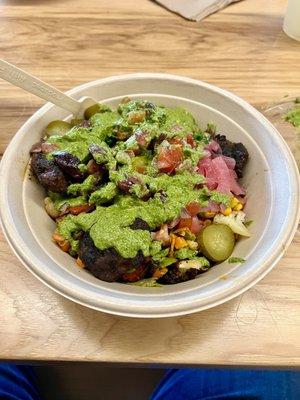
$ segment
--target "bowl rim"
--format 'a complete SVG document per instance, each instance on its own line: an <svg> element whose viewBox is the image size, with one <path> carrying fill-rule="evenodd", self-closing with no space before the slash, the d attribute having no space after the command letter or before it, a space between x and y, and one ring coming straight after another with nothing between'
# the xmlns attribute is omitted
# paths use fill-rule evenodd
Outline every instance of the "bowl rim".
<svg viewBox="0 0 300 400"><path fill-rule="evenodd" d="M290 174L294 174L292 181L295 189L293 192L296 196L292 211L289 216L289 224L285 231L281 232L282 240L282 244L268 261L264 263L263 267L254 274L251 275L251 279L245 279L234 289L233 293L223 293L217 300L211 301L200 306L193 306L188 310L185 309L164 311L160 314L155 310L146 314L141 313L141 310L132 311L118 310L111 308L107 304L104 306L95 305L77 297L65 288L61 287L58 282L48 281L39 270L22 251L21 247L15 244L14 236L17 232L17 228L11 223L11 219L9 213L4 206L6 198L4 184L0 190L0 220L3 232L14 253L30 272L46 285L58 293L69 299L93 309L111 313L117 315L143 318L164 317L184 315L213 307L223 303L235 297L244 292L263 278L274 266L281 257L292 240L297 227L297 222L300 216L300 212L299 201L300 197L299 176L298 168L291 151L286 143L280 134L272 124L257 110L245 101L237 96L225 90L204 82L182 76L160 73L137 73L133 74L128 74L112 76L85 83L65 92L70 95L75 94L90 87L98 86L118 80L135 79L145 79L150 78L175 81L179 81L203 87L212 91L220 94L243 107L249 113L257 119L280 140L282 148L285 153L285 158L288 163ZM5 152L0 165L0 178L5 177L5 168L15 143L20 135L20 131L26 128L26 126L35 121L52 107L52 104L47 103L33 114L20 128L9 144Z"/></svg>

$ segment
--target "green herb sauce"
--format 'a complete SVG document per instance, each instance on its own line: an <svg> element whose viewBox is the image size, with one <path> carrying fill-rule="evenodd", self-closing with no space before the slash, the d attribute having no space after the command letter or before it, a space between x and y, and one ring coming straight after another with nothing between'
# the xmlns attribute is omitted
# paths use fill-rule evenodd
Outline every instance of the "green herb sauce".
<svg viewBox="0 0 300 400"><path fill-rule="evenodd" d="M96 247L101 250L113 247L125 258L134 258L140 250L146 256L153 256L159 263L166 255L160 244L152 239L149 230L133 230L129 227L138 217L148 223L152 231L158 229L164 223L174 220L189 202L198 201L202 206L206 206L209 199L228 205L230 197L216 192L211 192L205 188L197 189L198 185L204 182L204 177L193 170L202 156L207 137L205 133L199 128L192 115L182 108L171 109L154 105L148 102L139 100L121 104L116 112L107 108L102 112L93 115L90 119L91 126L87 128L74 127L63 136L51 136L47 142L56 144L59 150L64 150L78 157L83 166L91 157L90 145L98 145L93 157L96 162L107 167L109 174L109 182L102 184L99 177L90 174L82 183L71 184L68 189L68 196L52 195L55 208L59 209L63 204L76 205L89 203L97 206L94 212L75 215L68 215L58 222L58 229L61 235L70 241L73 251L78 247L78 231L88 231ZM159 174L152 153L144 148L137 157L129 157L128 152L137 147L137 134L146 132L148 142L161 136L184 138L191 133L196 141L195 149L186 144L183 152L185 158L180 169L173 175ZM132 177L137 180L131 187L127 196L117 188L121 181ZM194 251L178 251L178 258L184 259L194 255ZM125 133L125 139L116 143L117 135ZM144 168L143 173L137 172Z"/></svg>

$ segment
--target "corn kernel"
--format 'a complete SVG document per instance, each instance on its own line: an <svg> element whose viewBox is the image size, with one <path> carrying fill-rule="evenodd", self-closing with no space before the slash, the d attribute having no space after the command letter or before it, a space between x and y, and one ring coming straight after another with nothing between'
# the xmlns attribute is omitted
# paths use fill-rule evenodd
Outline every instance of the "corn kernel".
<svg viewBox="0 0 300 400"><path fill-rule="evenodd" d="M175 243L174 245L175 249L180 249L188 246L187 242L184 238L180 237L176 237L175 239Z"/></svg>
<svg viewBox="0 0 300 400"><path fill-rule="evenodd" d="M239 211L243 209L243 204L240 203L238 204L234 207L234 211Z"/></svg>
<svg viewBox="0 0 300 400"><path fill-rule="evenodd" d="M227 207L222 213L223 215L227 216L231 214L232 210L232 208L231 207Z"/></svg>
<svg viewBox="0 0 300 400"><path fill-rule="evenodd" d="M213 218L215 215L215 213L213 212L205 212L204 215L205 218Z"/></svg>
<svg viewBox="0 0 300 400"><path fill-rule="evenodd" d="M239 203L238 199L235 197L234 196L231 200L231 206L230 204L231 208L232 208L236 207Z"/></svg>
<svg viewBox="0 0 300 400"><path fill-rule="evenodd" d="M198 243L194 241L190 240L187 240L188 247L192 250L196 250L198 247Z"/></svg>

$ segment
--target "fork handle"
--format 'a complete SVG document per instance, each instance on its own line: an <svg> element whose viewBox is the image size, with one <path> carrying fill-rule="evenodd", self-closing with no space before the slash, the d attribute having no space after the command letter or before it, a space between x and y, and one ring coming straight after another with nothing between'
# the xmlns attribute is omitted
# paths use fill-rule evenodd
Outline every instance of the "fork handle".
<svg viewBox="0 0 300 400"><path fill-rule="evenodd" d="M54 87L46 83L17 67L1 59L0 60L0 77L5 80L20 88L56 105L64 109L69 111L75 115L77 115L82 105L76 100L60 91Z"/></svg>

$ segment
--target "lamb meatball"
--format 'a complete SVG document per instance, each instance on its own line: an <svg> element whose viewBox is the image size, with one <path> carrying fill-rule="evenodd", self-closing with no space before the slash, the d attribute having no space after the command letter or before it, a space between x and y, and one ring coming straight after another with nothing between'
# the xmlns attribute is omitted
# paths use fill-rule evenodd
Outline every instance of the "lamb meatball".
<svg viewBox="0 0 300 400"><path fill-rule="evenodd" d="M80 172L79 168L80 160L75 156L67 152L63 151L58 151L53 154L53 157L56 164L60 167L62 171L68 175L76 180L80 180L84 177L82 173Z"/></svg>
<svg viewBox="0 0 300 400"><path fill-rule="evenodd" d="M140 218L136 218L134 222L130 225L130 228L134 230L146 230L150 231L151 230L147 222L146 222Z"/></svg>
<svg viewBox="0 0 300 400"><path fill-rule="evenodd" d="M239 178L242 178L243 174L243 170L248 160L249 156L249 154L245 146L241 143L235 143L228 140L227 139L225 135L221 135L219 134L215 136L215 139L221 147L222 153L225 156L227 156L235 159L236 163L235 170Z"/></svg>
<svg viewBox="0 0 300 400"><path fill-rule="evenodd" d="M169 269L167 273L157 280L158 283L163 284L175 284L183 282L194 279L200 272L200 271L194 268L191 268L184 271L182 271L176 266L171 266L173 267L169 267Z"/></svg>
<svg viewBox="0 0 300 400"><path fill-rule="evenodd" d="M65 193L68 186L68 182L63 173L57 165L51 160L47 160L43 153L33 153L31 159L31 163L30 167L32 172L37 178L40 183L47 189L54 192L61 193Z"/></svg>
<svg viewBox="0 0 300 400"><path fill-rule="evenodd" d="M142 253L138 252L137 256L132 259L125 259L113 248L102 250L97 249L88 233L85 233L80 241L79 248L79 256L88 270L96 277L101 280L109 282L122 281L123 279L123 275L134 269L146 264L146 260Z"/></svg>

